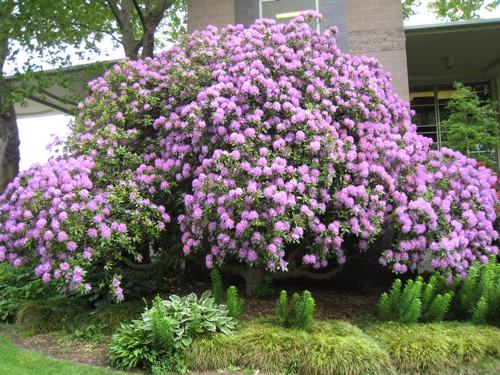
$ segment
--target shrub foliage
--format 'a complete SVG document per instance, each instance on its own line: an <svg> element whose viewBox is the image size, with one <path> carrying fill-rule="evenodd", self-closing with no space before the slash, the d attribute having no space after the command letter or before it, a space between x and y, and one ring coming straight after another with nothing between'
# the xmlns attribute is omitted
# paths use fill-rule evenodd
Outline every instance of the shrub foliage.
<svg viewBox="0 0 500 375"><path fill-rule="evenodd" d="M382 319L396 321L403 323L430 322L441 321L446 318L450 319L471 321L476 324L500 325L500 265L492 256L487 264L476 263L470 269L465 279L461 280L457 275L450 284L441 274L434 273L426 283L421 276L414 281L409 279L404 286L399 278L394 282L389 292L381 295L379 306Z"/></svg>
<svg viewBox="0 0 500 375"><path fill-rule="evenodd" d="M0 197L0 259L15 266L28 263L45 282L56 281L71 289L91 289L84 276L92 264L110 268L115 261L139 263L148 261L149 244L166 257L182 242L184 255L202 251L209 268L232 260L271 271L326 267L330 260L343 265L353 248L346 248L346 239L354 239L355 249L363 251L389 228L395 232L394 247L380 253L380 262L401 274L424 262L423 253L430 248L434 268L465 275L471 264L499 251L492 243L498 236L493 227L495 198L490 171L451 149L430 150L430 139L418 135L410 120L409 106L393 93L389 77L374 58L345 55L336 47L334 27L321 34L309 26L308 21L321 16L311 11L286 25L262 19L246 29L242 25L212 28L183 37L178 45L147 60L124 61L90 84L92 93L80 106L69 138L60 144L65 150L65 156L22 172ZM124 298L119 278L111 274L106 279L118 300Z"/></svg>
<svg viewBox="0 0 500 375"><path fill-rule="evenodd" d="M289 302L286 290L281 290L277 303L276 312L278 323L283 326L289 328L296 328L304 330L308 330L312 325L315 306L315 302L310 292L306 290L301 297L298 293L294 293L291 300Z"/></svg>
<svg viewBox="0 0 500 375"><path fill-rule="evenodd" d="M416 280L408 280L404 286L400 279L395 280L389 292L381 295L379 306L382 319L395 321L403 323L431 322L442 321L448 311L453 296L453 292L438 294L440 287L444 282L444 278L438 274L434 274L428 282L424 282L423 278L418 276Z"/></svg>

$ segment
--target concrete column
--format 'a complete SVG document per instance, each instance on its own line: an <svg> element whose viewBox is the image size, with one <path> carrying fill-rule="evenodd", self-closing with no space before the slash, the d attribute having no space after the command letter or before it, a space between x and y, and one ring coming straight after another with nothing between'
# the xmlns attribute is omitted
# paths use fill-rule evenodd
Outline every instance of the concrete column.
<svg viewBox="0 0 500 375"><path fill-rule="evenodd" d="M393 89L402 99L409 101L408 73L407 68L405 38L401 0L347 0L348 37L349 53L353 55L364 55L377 58L385 70L391 72Z"/></svg>

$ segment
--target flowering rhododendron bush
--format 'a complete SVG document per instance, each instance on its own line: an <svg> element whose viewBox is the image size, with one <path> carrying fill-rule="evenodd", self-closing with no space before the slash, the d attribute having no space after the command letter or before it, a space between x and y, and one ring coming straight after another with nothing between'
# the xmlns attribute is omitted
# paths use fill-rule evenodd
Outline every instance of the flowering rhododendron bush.
<svg viewBox="0 0 500 375"><path fill-rule="evenodd" d="M389 228L394 234L393 246L380 253L380 262L399 273L414 269L428 258L433 268L465 274L472 261L488 261L488 254L498 254L492 243L499 235L493 230L495 194L490 171L453 150L430 151L431 140L416 134L416 127L410 123L409 106L392 92L390 79L375 59L345 55L336 46L333 29L320 34L308 26L309 17L320 18L314 12L283 25L271 20L260 20L247 29L240 25L218 30L212 27L183 38L178 46L143 61L123 61L91 84L92 94L81 104L70 136L64 145L67 157L26 171L8 188L0 202L0 258L13 264L30 263L44 280L63 280L75 288L84 284L86 266L103 259L141 259L138 245L159 240L164 251L181 242L184 254L204 253L207 267L236 264L275 271L301 272L327 266L329 262L344 264L354 252L363 252ZM115 294L120 295L119 280L114 279Z"/></svg>

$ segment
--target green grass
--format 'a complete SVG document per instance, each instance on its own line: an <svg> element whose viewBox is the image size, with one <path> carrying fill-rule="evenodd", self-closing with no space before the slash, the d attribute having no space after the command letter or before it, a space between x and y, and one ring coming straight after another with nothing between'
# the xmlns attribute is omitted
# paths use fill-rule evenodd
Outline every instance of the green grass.
<svg viewBox="0 0 500 375"><path fill-rule="evenodd" d="M232 369L259 370L263 373L314 375L334 374L365 375L428 374L451 375L466 374L473 375L500 374L500 328L462 323L403 324L365 319L357 326L344 321L314 322L308 331L284 328L277 325L275 316L242 322L239 329L230 335L208 334L197 338L187 350L185 362L191 371L212 371ZM18 314L30 324L19 332L36 331L33 327L39 325L39 331L45 331L44 320L34 313L46 310L60 304L59 318L68 324L95 325L100 333L115 326L118 321L128 321L137 316L144 307L143 303L127 305L113 305L94 310L79 310L76 316L68 315L75 306L70 309L64 300L57 303L40 303L24 305L27 310ZM47 374L112 374L110 370L80 366L48 358L36 353L18 349L0 336L0 374L42 375ZM55 319L45 319L46 324L56 328ZM66 328L66 334L74 334L74 328Z"/></svg>
<svg viewBox="0 0 500 375"><path fill-rule="evenodd" d="M34 352L17 348L16 346L0 335L0 374L19 375L59 375L63 374L80 375L95 375L118 374L126 374L122 372L115 372L108 369L75 364L50 358Z"/></svg>
<svg viewBox="0 0 500 375"><path fill-rule="evenodd" d="M84 330L91 324L99 328L103 333L110 334L114 332L119 326L121 322L125 322L139 318L145 307L145 302L141 301L126 301L120 304L113 304L101 306L94 309L89 307L84 300L73 298L52 298L45 300L34 300L22 303L20 306L15 319L16 326L34 334L64 331L72 333L76 330Z"/></svg>
<svg viewBox="0 0 500 375"><path fill-rule="evenodd" d="M373 325L367 328L367 334L379 341L382 346L386 349L398 372L438 374L462 373L474 369L474 374L495 374L500 373L500 332L499 328L462 323L402 324L387 322Z"/></svg>
<svg viewBox="0 0 500 375"><path fill-rule="evenodd" d="M260 320L242 324L242 328L232 335L215 334L204 336L194 341L187 351L186 363L189 368L201 371L224 369L236 366L242 368L258 370L262 372L291 373L292 367L296 374L308 375L321 374L462 374L500 374L500 332L499 328L460 323L411 324L383 323L373 323L366 326L365 331L349 323L341 321L315 322L309 332L287 329L273 325L271 321Z"/></svg>
<svg viewBox="0 0 500 375"><path fill-rule="evenodd" d="M391 373L387 369L391 366L389 357L386 351L379 347L376 342L365 334L358 328L346 322L315 322L310 332L299 330L287 329L264 323L249 322L242 325L241 329L230 335L212 334L196 339L188 349L186 355L186 363L188 367L200 371L224 369L235 366L269 372L282 373L294 369L297 373L306 375L319 374L386 374Z"/></svg>

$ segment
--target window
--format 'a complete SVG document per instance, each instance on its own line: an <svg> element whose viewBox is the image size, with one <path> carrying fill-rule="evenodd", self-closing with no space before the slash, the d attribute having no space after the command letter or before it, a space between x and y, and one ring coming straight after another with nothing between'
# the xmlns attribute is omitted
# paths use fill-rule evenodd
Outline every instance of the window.
<svg viewBox="0 0 500 375"><path fill-rule="evenodd" d="M303 12L310 10L318 11L318 0L259 0L259 4L260 18L265 18L274 19L280 22L286 23ZM316 22L311 27L317 27Z"/></svg>
<svg viewBox="0 0 500 375"><path fill-rule="evenodd" d="M453 84L435 84L433 85L427 85L410 87L410 101L411 109L415 111L412 121L417 127L417 132L425 136L432 138L434 142L431 148L436 149L446 146L442 136L442 130L440 123L448 118L449 114L446 105L455 92ZM490 99L491 93L487 82L478 82L474 83L463 83L473 88L483 100ZM496 163L497 157L497 150L485 150L478 146L478 149L470 152L469 156L474 157L474 154L481 154L487 157Z"/></svg>

